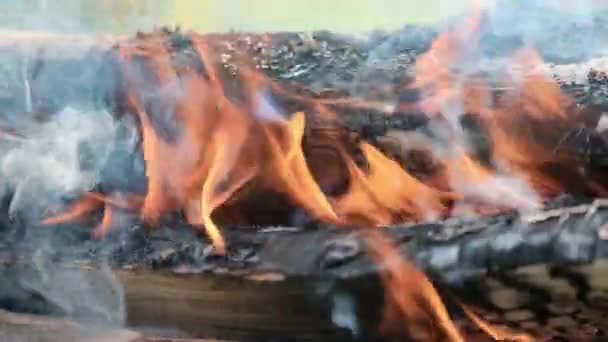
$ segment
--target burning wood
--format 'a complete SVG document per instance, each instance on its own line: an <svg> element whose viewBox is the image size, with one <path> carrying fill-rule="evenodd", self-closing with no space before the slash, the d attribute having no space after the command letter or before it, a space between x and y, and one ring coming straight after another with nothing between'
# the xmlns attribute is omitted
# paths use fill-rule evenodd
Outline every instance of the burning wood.
<svg viewBox="0 0 608 342"><path fill-rule="evenodd" d="M110 254L123 261L148 252L124 249L134 238L148 239L139 228L123 237L122 217L145 223L150 235L177 211L191 226L205 231L204 237L190 235L182 242L202 248L159 255L159 259L183 258L200 267L258 279L311 276L348 280L382 273L384 305L373 304L384 309L382 328L387 335L427 340L466 340L466 330L456 324L452 312L459 312L496 339L511 337L526 338L526 323L541 324L575 316L584 309L562 312L554 308L563 293L546 282L551 276L570 283L585 305L594 309L588 291L603 291L586 268L603 263L605 209L603 203L550 213L541 210L564 196L600 198L607 194L606 165L608 143L597 127L603 112L606 83L596 73L590 74L587 99L547 76L542 56L531 46L522 48L485 70L477 48L486 13L479 10L454 30L437 35L427 51L411 58L409 67L390 79L368 84L363 94L353 91L333 91L285 81L300 76L301 70L273 70L273 47L282 36L261 36L247 43L247 36L185 34L162 30L118 42L99 59L99 68L116 78L91 87L95 99L102 97L116 120L132 120L137 132L134 147L128 158L142 157L145 171L141 191L100 182L68 207L42 219L43 225L73 224L76 219L88 220L104 209L93 235L102 240L120 238L120 246ZM50 85L25 78L22 88L26 99L20 107L29 113L54 112L37 96ZM11 124L12 144L27 144L31 137ZM255 228L248 231L230 226L293 226L296 233ZM340 317L339 324L360 336L358 319ZM483 289L488 295L469 299L464 285ZM518 330L514 333L491 326L495 323L508 323ZM71 102L77 95L65 94L55 106ZM301 41L298 49L314 49L315 41ZM505 303L499 293L509 293L518 304ZM40 125L53 117L32 117ZM362 301L361 293L348 294ZM568 265L545 266L562 261ZM498 311L500 319L489 319ZM361 256L370 254L373 263ZM464 301L466 306L450 305ZM298 226L317 226L317 230Z"/></svg>

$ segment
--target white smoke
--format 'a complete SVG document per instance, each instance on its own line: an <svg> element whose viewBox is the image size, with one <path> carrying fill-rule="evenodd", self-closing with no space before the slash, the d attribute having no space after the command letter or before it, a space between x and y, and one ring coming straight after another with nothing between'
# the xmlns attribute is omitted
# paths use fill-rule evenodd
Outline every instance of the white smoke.
<svg viewBox="0 0 608 342"><path fill-rule="evenodd" d="M484 47L489 51L511 50L509 45L534 44L548 60L554 60L558 62L583 59L604 53L608 45L608 27L604 24L608 16L608 2L601 0L573 0L569 1L557 0L528 0L524 1L502 0L495 0L489 14L487 23L484 28L484 34L491 35L496 39L487 39Z"/></svg>
<svg viewBox="0 0 608 342"><path fill-rule="evenodd" d="M105 111L83 111L68 107L55 115L47 122L39 123L32 121L24 128L23 137L17 140L0 141L0 179L5 191L15 192L10 207L11 212L24 209L31 210L47 205L67 195L82 193L91 189L97 184L102 169L113 146L117 126L110 114Z"/></svg>
<svg viewBox="0 0 608 342"><path fill-rule="evenodd" d="M124 292L121 285L107 265L101 262L93 272L76 267L72 268L48 264L47 252L53 254L59 251L69 252L72 247L62 239L51 238L54 227L43 228L38 225L42 218L51 214L48 210L62 207L62 197L77 197L93 188L100 181L100 174L113 148L119 124L106 110L79 109L68 106L43 122L33 119L27 124L21 119L22 135L16 139L0 134L0 189L2 196L12 196L8 214L20 217L25 225L17 228L25 231L25 239L14 244L15 252L22 253L21 247L33 254L34 272L25 272L17 274L20 285L42 295L44 299L60 309L69 317L84 323L98 325L103 329L108 326L123 326L125 322Z"/></svg>
<svg viewBox="0 0 608 342"><path fill-rule="evenodd" d="M139 30L151 30L164 9L149 2L57 0L31 0L25 1L0 1L0 29L2 34L20 42L12 49L4 49L0 54L0 198L10 199L9 214L19 218L13 227L2 227L0 234L9 229L20 229L18 241L5 245L15 249L7 252L32 256L33 272L21 272L16 274L19 284L41 295L47 301L61 308L68 317L121 325L125 323L124 295L122 286L107 265L96 266L93 272L78 268L62 269L48 262L48 254L77 252L81 246L71 245L66 241L74 237L56 227L39 228L40 220L55 214L55 209L61 210L67 199L74 199L97 186L109 170L114 178L109 181L121 185L120 178L133 170L124 167L131 161L134 142L128 134L122 136L128 123L114 118L110 110L103 105L103 96L114 84L113 74L105 69L100 54L89 54L91 47L102 47L97 38L86 34L124 34ZM49 48L40 49L41 42L53 41ZM1 215L6 215L7 208L3 206ZM145 2L149 7L139 12ZM8 234L0 237L12 241ZM45 63L37 63L40 56ZM117 149L123 156L116 156Z"/></svg>
<svg viewBox="0 0 608 342"><path fill-rule="evenodd" d="M548 74L543 68L522 69L509 58L519 49L525 47L535 47L549 60L564 60L589 56L607 46L608 36L603 34L608 28L596 23L603 16L597 9L602 7L598 2L583 0L563 1L541 0L525 1L498 0L485 3L487 12L482 15L479 30L466 34L470 12L447 23L439 32L446 32L451 38L450 51L433 51L434 55L427 55L423 66L418 65L414 72L418 75L423 73L427 77L432 73L444 71L442 78L449 73L451 80L451 89L442 89L441 81L437 84L441 90L435 91L433 80L421 82L422 100L434 103L449 125L438 125L439 129L433 129L433 134L450 143L441 148L426 142L426 149L431 149L439 159L452 163L469 148L465 134L461 127L460 119L465 112L465 100L464 85L481 74L489 80L491 87L493 81L506 78L514 81L516 87L519 80L529 77L531 72ZM489 174L483 180L471 178L470 170L460 164L449 168L449 182L455 191L492 205L507 206L522 210L535 209L540 202L540 196L536 194L531 185L502 166L494 173ZM415 141L408 136L403 146L415 148ZM490 108L493 104L490 96L482 101ZM503 166L501 160L495 160L496 165ZM436 65L429 66L429 61L435 61Z"/></svg>

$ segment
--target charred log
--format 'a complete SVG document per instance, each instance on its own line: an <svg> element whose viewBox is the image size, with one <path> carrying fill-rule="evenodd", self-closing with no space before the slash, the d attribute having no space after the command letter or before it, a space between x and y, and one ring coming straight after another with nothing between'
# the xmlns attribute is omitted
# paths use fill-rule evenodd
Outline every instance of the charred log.
<svg viewBox="0 0 608 342"><path fill-rule="evenodd" d="M605 239L606 205L604 201L597 201L591 204L550 210L527 215L504 215L486 218L462 219L415 226L379 228L396 243L403 256L413 261L433 277L437 285L444 290L446 300L465 300L481 311L482 317L494 323L508 325L532 332L539 336L567 336L570 327L602 327L606 323L603 316L605 291L602 275L606 273L606 248ZM175 262L173 269L178 272L194 272L230 274L249 279L267 279L280 283L284 279L316 279L321 283L328 282L325 295L350 297L355 307L366 309L356 310L359 324L367 329L374 327L376 322L371 313L378 312L381 292L373 292L374 277L384 269L370 260L366 251L365 233L360 230L321 228L316 230L280 227L247 232L240 229L225 231L231 247L229 257L223 258L208 253L203 262L176 246L169 252L154 254L153 259L167 267ZM183 260L199 260L194 263ZM374 299L372 293L379 293Z"/></svg>
<svg viewBox="0 0 608 342"><path fill-rule="evenodd" d="M290 227L240 228L224 229L229 245L228 256L217 256L207 243L188 226L155 229L149 233L142 229L134 230L128 239L113 247L89 244L86 248L74 248L84 253L78 258L74 250L49 256L43 268L23 267L19 273L7 273L16 263L5 264L3 280L19 278L22 289L26 275L47 274L47 284L58 284L64 280L58 270L69 268L74 259L88 260L92 252L107 256L110 249L116 274L125 288L129 325L153 325L182 330L194 335L229 338L299 336L304 340L321 338L325 340L376 336L383 306L383 287L377 276L385 268L368 258L365 230L332 228L321 226L317 229ZM603 200L590 204L566 207L528 214L451 220L421 225L377 228L396 244L400 253L431 275L447 302L462 301L477 309L482 318L496 324L516 327L540 336L572 338L572 326L594 329L598 335L605 324L605 283L607 246L605 240L606 205ZM40 298L50 303L58 303L51 293L38 290ZM47 307L47 312L66 314L65 307ZM462 315L455 306L451 313L462 322ZM97 284L99 292L109 285L107 280ZM103 273L95 271L96 279Z"/></svg>

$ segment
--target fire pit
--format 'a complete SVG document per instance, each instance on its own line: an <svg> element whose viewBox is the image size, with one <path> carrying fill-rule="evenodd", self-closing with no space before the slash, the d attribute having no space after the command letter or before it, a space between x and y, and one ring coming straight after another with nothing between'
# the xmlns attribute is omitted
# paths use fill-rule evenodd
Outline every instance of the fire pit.
<svg viewBox="0 0 608 342"><path fill-rule="evenodd" d="M0 317L9 330L48 317L59 317L118 334L128 340L155 338L207 338L233 340L418 340L425 341L605 339L607 290L608 216L608 144L604 113L608 107L608 59L586 53L562 53L544 40L528 42L516 34L496 35L499 20L492 11L477 9L445 29L410 27L361 40L330 33L202 34L165 29L94 43L75 37L6 33L0 56L8 67L0 98L3 189L0 243L0 308L13 313ZM564 33L585 36L608 30L603 13L593 17L595 24ZM143 335L114 330L125 326ZM64 320L47 324L63 327Z"/></svg>

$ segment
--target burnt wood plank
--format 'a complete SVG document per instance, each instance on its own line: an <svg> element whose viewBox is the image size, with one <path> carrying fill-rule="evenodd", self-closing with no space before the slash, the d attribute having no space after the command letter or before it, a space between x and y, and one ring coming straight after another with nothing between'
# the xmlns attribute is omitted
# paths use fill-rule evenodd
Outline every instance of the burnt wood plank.
<svg viewBox="0 0 608 342"><path fill-rule="evenodd" d="M492 322L514 326L544 335L566 336L569 328L576 326L600 329L595 334L603 334L606 308L605 304L608 271L606 259L607 246L605 232L608 212L605 201L597 201L593 204L564 208L526 215L505 215L467 220L453 220L431 224L380 228L399 245L399 250L429 274L440 288L447 289L448 293L473 304ZM365 246L357 230L341 229L329 229L309 230L279 227L253 233L225 231L234 256L241 250L248 250L249 262L209 258L214 265L205 272L254 277L258 274L277 278L308 277L332 280L331 296L346 292L354 301L356 306L368 308L367 313L378 312L381 290L376 298L371 295L375 291L352 288L353 284L372 283L373 276L381 269L369 260L365 252ZM188 266L180 265L175 269L188 272Z"/></svg>

